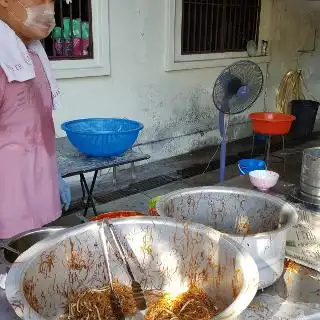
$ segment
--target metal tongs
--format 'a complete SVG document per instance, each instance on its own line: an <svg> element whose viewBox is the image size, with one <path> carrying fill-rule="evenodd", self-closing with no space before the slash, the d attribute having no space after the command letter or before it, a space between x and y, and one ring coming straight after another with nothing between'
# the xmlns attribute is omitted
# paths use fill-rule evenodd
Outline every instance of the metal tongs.
<svg viewBox="0 0 320 320"><path fill-rule="evenodd" d="M100 238L103 244L104 251L108 272L109 278L111 285L111 291L113 291L112 296L116 296L114 300L119 307L120 305L121 312L123 316L123 313L121 307L119 298L115 292L112 285L112 276L110 270L110 266L109 261L107 240L105 234L104 226L107 225L110 232L117 247L117 249L126 267L129 276L131 280L131 286L136 304L136 307L140 310L145 310L147 306L145 298L140 283L135 280L134 276L129 264L123 247L120 241L116 231L113 225L107 220L101 220L99 224L100 226L99 233L100 231ZM118 314L118 307L116 307L115 313ZM121 314L120 315L120 319L122 319Z"/></svg>
<svg viewBox="0 0 320 320"><path fill-rule="evenodd" d="M110 269L109 254L109 243L107 243L107 241L104 230L104 223L102 222L99 229L100 240L101 240L103 248L107 270L108 275L110 284L111 292L110 300L113 313L114 313L118 320L124 320L125 316L122 309L119 297L114 289L111 271Z"/></svg>
<svg viewBox="0 0 320 320"><path fill-rule="evenodd" d="M0 242L0 248L2 248L11 252L19 256L20 254L21 256L21 252L17 250L16 249L11 247L5 243L1 241Z"/></svg>

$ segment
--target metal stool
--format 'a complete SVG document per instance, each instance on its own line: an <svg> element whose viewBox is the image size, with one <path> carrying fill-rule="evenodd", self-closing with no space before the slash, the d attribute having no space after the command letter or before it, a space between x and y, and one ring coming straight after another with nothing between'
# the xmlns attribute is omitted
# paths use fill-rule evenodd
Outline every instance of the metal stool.
<svg viewBox="0 0 320 320"><path fill-rule="evenodd" d="M266 161L267 169L269 166L270 155L271 147L271 143L272 135L268 135L268 138L265 145L264 158L265 163ZM252 145L251 156L253 157L255 145L256 133L253 133L253 138ZM272 157L277 158L282 160L284 164L284 171L285 173L286 161L285 155L284 157L273 155L271 154ZM282 139L282 148L283 154L285 151L285 136L283 135L281 135Z"/></svg>

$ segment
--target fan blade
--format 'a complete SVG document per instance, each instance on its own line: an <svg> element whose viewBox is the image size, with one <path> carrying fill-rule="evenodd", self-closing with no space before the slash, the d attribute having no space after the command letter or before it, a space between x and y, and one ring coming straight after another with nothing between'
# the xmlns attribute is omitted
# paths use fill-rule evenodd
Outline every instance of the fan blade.
<svg viewBox="0 0 320 320"><path fill-rule="evenodd" d="M242 82L239 78L233 77L232 78L228 84L227 87L227 94L231 96L237 95L240 88L243 87L243 83Z"/></svg>
<svg viewBox="0 0 320 320"><path fill-rule="evenodd" d="M241 86L238 91L237 93L237 97L241 99L242 100L247 100L250 94L250 88L247 86Z"/></svg>
<svg viewBox="0 0 320 320"><path fill-rule="evenodd" d="M236 114L242 112L253 105L259 96L263 87L263 82L264 82L262 70L258 65L253 62L244 60L245 61L239 61L231 65L224 69L217 79L214 85L212 95L213 101L217 109L228 114Z"/></svg>

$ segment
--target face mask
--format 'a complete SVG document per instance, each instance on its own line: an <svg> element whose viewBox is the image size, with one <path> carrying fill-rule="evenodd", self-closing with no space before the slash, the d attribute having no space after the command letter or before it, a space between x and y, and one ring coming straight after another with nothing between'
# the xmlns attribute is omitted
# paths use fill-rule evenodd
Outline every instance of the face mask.
<svg viewBox="0 0 320 320"><path fill-rule="evenodd" d="M48 30L49 35L55 26L55 15L54 10L53 10L47 5L42 5L38 5L26 8L25 9L27 14L27 18L24 24L25 24L26 27L36 29Z"/></svg>
<svg viewBox="0 0 320 320"><path fill-rule="evenodd" d="M19 1L18 0L19 5L23 7L27 15L27 17L23 24L28 28L43 30L47 31L48 36L54 28L55 26L55 14L54 10L47 5L43 4L30 7L26 7ZM16 19L17 19L16 15L12 12L8 12Z"/></svg>

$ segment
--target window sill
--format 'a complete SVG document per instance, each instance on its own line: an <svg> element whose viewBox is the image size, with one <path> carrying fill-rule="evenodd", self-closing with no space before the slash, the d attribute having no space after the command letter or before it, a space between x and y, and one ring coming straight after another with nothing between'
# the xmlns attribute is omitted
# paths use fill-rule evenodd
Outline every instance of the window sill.
<svg viewBox="0 0 320 320"><path fill-rule="evenodd" d="M90 59L86 60L69 60L55 61L51 61L51 64L55 78L60 79L77 78L90 77L105 76L110 75L110 67L109 63L99 63L99 61L94 59Z"/></svg>
<svg viewBox="0 0 320 320"><path fill-rule="evenodd" d="M268 63L272 60L270 56L264 56L250 57L238 56L240 57L225 58L205 60L189 61L169 61L172 59L167 59L165 67L165 71L169 71L190 70L195 69L214 68L225 67L240 60L249 60L254 62L258 64Z"/></svg>

